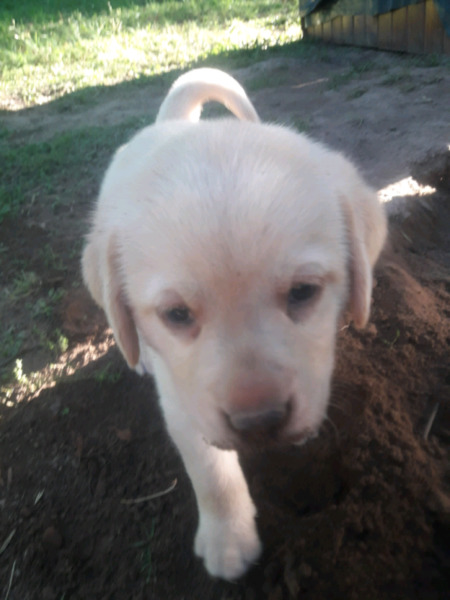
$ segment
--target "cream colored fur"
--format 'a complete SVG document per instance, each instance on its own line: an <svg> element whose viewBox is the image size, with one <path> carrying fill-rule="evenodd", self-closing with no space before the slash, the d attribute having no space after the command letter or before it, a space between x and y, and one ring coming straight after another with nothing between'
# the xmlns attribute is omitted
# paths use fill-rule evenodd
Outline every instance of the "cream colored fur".
<svg viewBox="0 0 450 600"><path fill-rule="evenodd" d="M207 68L187 73L175 83L161 107L156 123L138 133L129 143L118 150L104 178L82 262L84 279L93 297L105 311L121 351L131 368L154 373L168 430L180 452L196 494L200 519L194 547L211 575L231 579L241 576L260 554L261 547L255 523L256 512L235 451L251 440L252 432L239 429L248 418L257 425L269 409L285 411L276 435L277 443L302 443L318 431L327 409L338 322L347 306L357 327L365 326L369 316L373 268L387 235L385 217L373 191L364 182L350 162L341 155L286 128L261 123L242 87L225 73ZM204 102L212 99L223 103L240 118L197 122ZM292 293L312 293L311 299L292 301Z"/></svg>

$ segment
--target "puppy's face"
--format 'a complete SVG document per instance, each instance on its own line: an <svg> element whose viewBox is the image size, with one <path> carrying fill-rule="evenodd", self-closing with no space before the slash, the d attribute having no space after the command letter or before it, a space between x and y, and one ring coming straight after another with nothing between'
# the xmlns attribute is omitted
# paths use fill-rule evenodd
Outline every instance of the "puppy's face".
<svg viewBox="0 0 450 600"><path fill-rule="evenodd" d="M317 430L326 409L332 370L337 319L346 300L348 286L346 245L343 219L329 190L318 181L305 183L303 176L286 172L260 171L257 178L246 170L242 181L230 181L216 167L214 191L204 185L204 176L186 186L184 172L164 183L164 196L155 201L150 215L130 229L122 244L127 297L141 342L150 348L163 404L169 394L190 414L204 437L211 443L228 448L255 442L301 442Z"/></svg>
<svg viewBox="0 0 450 600"><path fill-rule="evenodd" d="M112 176L106 178L98 209L98 224L84 255L84 276L96 300L104 306L118 342L131 367L143 356L150 357L165 411L184 410L207 441L228 449L256 443L300 443L316 432L325 414L334 359L335 336L339 317L348 299L357 325L367 321L371 289L371 267L384 241L385 221L374 198L347 161L297 135L275 127L227 122L211 124L199 123L173 141L163 137L162 148L152 154L150 165L128 179L112 169ZM107 204L114 195L119 197L110 209ZM125 192L132 197L126 203L120 199ZM126 148L119 159L126 164Z"/></svg>

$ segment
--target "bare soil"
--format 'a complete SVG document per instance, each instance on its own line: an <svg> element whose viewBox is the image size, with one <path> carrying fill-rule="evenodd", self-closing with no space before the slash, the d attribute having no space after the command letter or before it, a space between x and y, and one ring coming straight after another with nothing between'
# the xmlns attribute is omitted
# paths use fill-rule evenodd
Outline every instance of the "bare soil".
<svg viewBox="0 0 450 600"><path fill-rule="evenodd" d="M178 455L166 433L151 378L141 378L125 368L102 315L79 284L79 257L69 250L82 233L97 183L86 183L86 197L67 214L47 215L40 206L29 206L20 223L0 225L1 240L9 255L27 261L48 287L61 274L39 259L36 249L50 241L66 265L63 280L56 282L66 292L53 322L69 339L69 349L59 360L78 364L73 375L0 405L0 595L7 600L59 600L122 599L189 600L386 599L447 599L450 582L450 411L449 398L450 384L450 199L449 122L450 72L446 64L429 67L424 61L398 55L350 49L319 50L317 57L269 60L234 73L248 88L261 118L292 124L349 155L378 189L408 177L436 189L419 193L412 184L391 205L390 239L376 272L371 324L362 332L344 324L338 339L337 359L329 415L318 438L303 448L241 457L259 513L258 524L266 551L260 561L242 580L233 584L211 580L191 551L197 518L193 492ZM2 116L2 125L10 130L13 141L49 139L56 133L83 125L119 122L129 116L155 111L163 95L144 88L133 94L118 88L103 106L74 107L64 116L50 104ZM31 347L23 358L28 370L36 370L46 357ZM14 277L14 261L3 263L5 279ZM135 500L167 490L165 494L142 502Z"/></svg>

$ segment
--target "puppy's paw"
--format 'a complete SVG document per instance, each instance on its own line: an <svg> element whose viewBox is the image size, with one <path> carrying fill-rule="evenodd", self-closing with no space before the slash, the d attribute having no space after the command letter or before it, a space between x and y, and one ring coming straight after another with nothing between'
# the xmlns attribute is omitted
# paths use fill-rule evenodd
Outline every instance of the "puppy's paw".
<svg viewBox="0 0 450 600"><path fill-rule="evenodd" d="M228 580L235 580L245 573L248 569L259 557L262 547L258 535L254 519L254 509L246 518L242 519L242 515L236 515L235 518L229 517L223 519L213 516L204 514L200 515L200 522L195 541L195 553L204 560L205 566L210 575Z"/></svg>

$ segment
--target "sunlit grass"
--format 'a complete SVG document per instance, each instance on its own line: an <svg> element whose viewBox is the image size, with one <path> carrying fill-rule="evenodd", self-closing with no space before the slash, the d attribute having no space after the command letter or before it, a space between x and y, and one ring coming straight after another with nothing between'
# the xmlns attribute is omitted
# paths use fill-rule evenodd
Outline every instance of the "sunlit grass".
<svg viewBox="0 0 450 600"><path fill-rule="evenodd" d="M53 359L40 369L35 371L25 371L23 360L19 358L12 362L8 368L0 372L0 405L10 408L26 399L30 400L38 395L43 389L53 387L59 382L73 377L91 362L97 360L106 354L113 345L112 334L106 333L101 341L94 345L89 342L79 343L67 348L67 339L58 331L54 342L60 346L54 349ZM91 377L99 383L107 384L116 382L121 375L120 371L114 370L108 364L96 374L87 374L86 377ZM84 377L80 373L80 378Z"/></svg>
<svg viewBox="0 0 450 600"><path fill-rule="evenodd" d="M205 57L235 50L257 47L266 48L297 40L300 36L297 0L285 0L281 2L230 0L195 0L160 2L133 2L129 0L118 2L84 2L48 0L39 3L28 0L17 2L5 0L0 5L0 108L15 109L34 104L41 104L66 94L89 86L110 85L122 81L163 73L175 68L182 68Z"/></svg>

